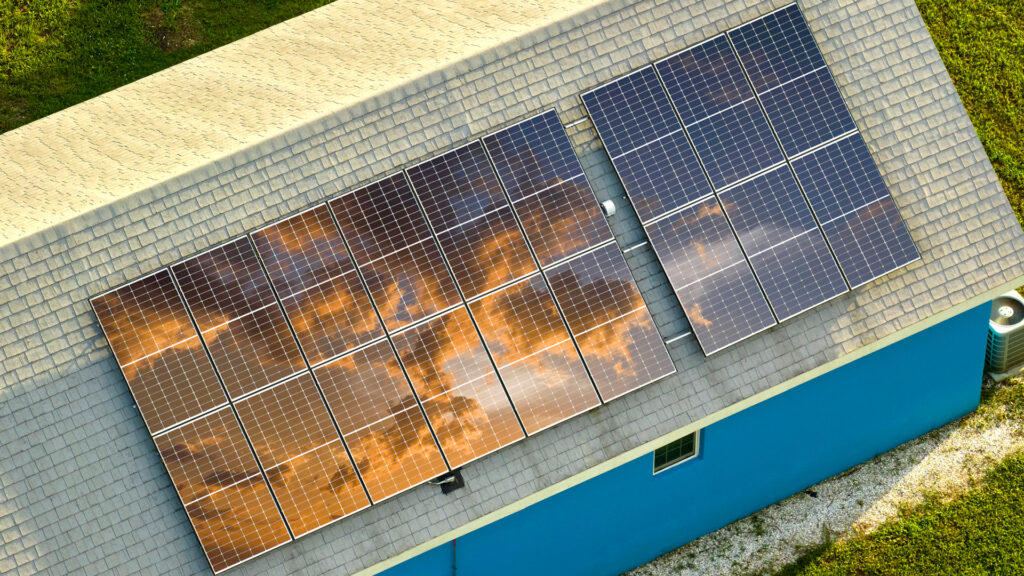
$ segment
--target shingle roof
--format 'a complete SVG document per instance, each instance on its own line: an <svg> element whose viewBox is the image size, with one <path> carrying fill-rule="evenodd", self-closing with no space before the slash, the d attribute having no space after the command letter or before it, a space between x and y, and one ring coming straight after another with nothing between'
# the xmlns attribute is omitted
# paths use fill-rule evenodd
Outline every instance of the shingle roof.
<svg viewBox="0 0 1024 576"><path fill-rule="evenodd" d="M395 0L341 0L0 136L0 196L6 208L0 212L0 245L29 235L253 145L282 132L359 103L481 52L598 3L594 0L508 2L499 0L433 0L410 2Z"/></svg>

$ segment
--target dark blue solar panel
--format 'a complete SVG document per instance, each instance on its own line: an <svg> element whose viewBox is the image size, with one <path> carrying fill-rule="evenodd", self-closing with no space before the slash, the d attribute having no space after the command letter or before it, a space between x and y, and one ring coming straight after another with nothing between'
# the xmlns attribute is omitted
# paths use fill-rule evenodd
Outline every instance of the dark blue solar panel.
<svg viewBox="0 0 1024 576"><path fill-rule="evenodd" d="M806 233L750 256L750 262L780 322L840 295L848 291L846 283L819 229L816 227Z"/></svg>
<svg viewBox="0 0 1024 576"><path fill-rule="evenodd" d="M852 286L856 287L919 258L918 252L908 231L893 202L862 138L856 134L793 161L793 167L801 183L843 270Z"/></svg>
<svg viewBox="0 0 1024 576"><path fill-rule="evenodd" d="M823 223L823 229L835 249L836 254L852 286L856 287L918 259L919 255L908 231L892 199L887 197L831 222Z"/></svg>
<svg viewBox="0 0 1024 576"><path fill-rule="evenodd" d="M583 174L583 170L572 146L556 112L552 110L483 138L484 144L493 161L498 174L510 198L514 202L559 183L571 180Z"/></svg>
<svg viewBox="0 0 1024 576"><path fill-rule="evenodd" d="M702 197L712 194L712 189L682 129L674 133L626 155L613 159L616 170L641 220L645 222Z"/></svg>
<svg viewBox="0 0 1024 576"><path fill-rule="evenodd" d="M655 66L684 124L689 125L754 97L754 93L746 79L726 36L721 35L658 62Z"/></svg>
<svg viewBox="0 0 1024 576"><path fill-rule="evenodd" d="M679 122L672 109L653 67L648 66L615 81L583 94L581 98L598 130L609 156L616 157L680 129Z"/></svg>
<svg viewBox="0 0 1024 576"><path fill-rule="evenodd" d="M752 99L688 127L689 134L715 188L720 189L771 166L784 161L784 157L757 102Z"/></svg>
<svg viewBox="0 0 1024 576"><path fill-rule="evenodd" d="M692 284L676 290L677 297L683 302L687 318L705 354L710 355L773 326L776 322L748 265L745 261L738 265L724 269L719 273Z"/></svg>
<svg viewBox="0 0 1024 576"><path fill-rule="evenodd" d="M684 309L696 336L706 354L710 354L773 325L775 320L733 233L717 199L710 197L674 214L645 226L649 238Z"/></svg>
<svg viewBox="0 0 1024 576"><path fill-rule="evenodd" d="M663 89L653 67L647 67L582 95L583 100L629 197L642 221L647 222L667 212L712 193L710 186Z"/></svg>
<svg viewBox="0 0 1024 576"><path fill-rule="evenodd" d="M730 46L727 37L723 35L658 62L656 68L691 137L698 156L703 163L714 186L719 189L783 161L784 157L737 59Z"/></svg>
<svg viewBox="0 0 1024 576"><path fill-rule="evenodd" d="M846 283L788 167L783 166L720 194L721 201L749 258L755 273L780 321L788 318L847 291Z"/></svg>
<svg viewBox="0 0 1024 576"><path fill-rule="evenodd" d="M856 130L856 126L827 68L822 68L787 84L776 87L760 96L766 112L780 139L787 154L792 156L826 142L845 133Z"/></svg>
<svg viewBox="0 0 1024 576"><path fill-rule="evenodd" d="M742 25L728 33L755 89L759 93L825 66L825 62L796 4L793 4L755 21Z"/></svg>
<svg viewBox="0 0 1024 576"><path fill-rule="evenodd" d="M793 167L813 210L821 222L830 221L873 201L890 195L864 141L858 133L807 155L792 161Z"/></svg>
<svg viewBox="0 0 1024 576"><path fill-rule="evenodd" d="M816 224L811 212L787 166L783 166L718 194L742 244L748 254L761 251L815 228Z"/></svg>

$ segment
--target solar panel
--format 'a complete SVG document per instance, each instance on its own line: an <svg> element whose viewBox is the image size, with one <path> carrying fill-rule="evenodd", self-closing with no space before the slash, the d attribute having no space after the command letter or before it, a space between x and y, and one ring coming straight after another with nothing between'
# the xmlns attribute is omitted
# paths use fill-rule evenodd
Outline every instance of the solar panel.
<svg viewBox="0 0 1024 576"><path fill-rule="evenodd" d="M380 340L315 368L314 373L372 501L376 503L449 471L437 443L389 342ZM329 479L329 486L353 490L358 480L354 475L336 474Z"/></svg>
<svg viewBox="0 0 1024 576"><path fill-rule="evenodd" d="M645 225L645 229L705 353L710 354L776 324L774 316L702 169L653 66L645 68L581 95L616 170ZM762 153L747 133L760 128L731 120L742 105L757 104L733 55L722 51L724 36L657 64L676 94L679 113L705 131L700 142L709 144L720 124L735 128L727 137L744 141L732 161L725 159L709 167L723 184L782 158L781 151L775 143L775 155ZM631 190L630 173L634 168L646 172L649 165L655 173L685 174L680 193L663 194L656 184L648 183L649 189ZM679 137L680 146L667 155L660 145L670 137ZM615 156L626 146L635 146L629 165Z"/></svg>
<svg viewBox="0 0 1024 576"><path fill-rule="evenodd" d="M349 255L341 235L326 205L319 206L254 232L250 235L309 363L317 364L385 334Z"/></svg>
<svg viewBox="0 0 1024 576"><path fill-rule="evenodd" d="M859 286L920 258L912 239L862 138L857 133L793 161L793 167L851 285Z"/></svg>
<svg viewBox="0 0 1024 576"><path fill-rule="evenodd" d="M856 127L851 115L798 7L794 4L733 30L729 34L790 160L797 177L850 285L856 287L920 258L912 239Z"/></svg>
<svg viewBox="0 0 1024 576"><path fill-rule="evenodd" d="M230 407L224 407L153 439L213 569L216 573L292 539L272 495Z"/></svg>
<svg viewBox="0 0 1024 576"><path fill-rule="evenodd" d="M149 431L153 434L226 403L227 399L182 301L175 288L169 272L164 269L92 299L95 312Z"/></svg>
<svg viewBox="0 0 1024 576"><path fill-rule="evenodd" d="M411 168L406 171L465 298L472 298L536 271L536 265L481 142L474 142Z"/></svg>
<svg viewBox="0 0 1024 576"><path fill-rule="evenodd" d="M393 336L394 345L451 467L456 468L525 437L524 432L466 308L460 307Z"/></svg>
<svg viewBox="0 0 1024 576"><path fill-rule="evenodd" d="M782 166L720 193L719 197L754 270L777 317L782 321L846 292L847 285L788 166Z"/></svg>
<svg viewBox="0 0 1024 576"><path fill-rule="evenodd" d="M733 30L729 34L787 154L793 156L848 132L856 130L856 126L797 6L794 4Z"/></svg>
<svg viewBox="0 0 1024 576"><path fill-rule="evenodd" d="M567 322L602 398L606 402L675 372L675 367L620 251L613 242L546 270L555 298L565 315Z"/></svg>
<svg viewBox="0 0 1024 576"><path fill-rule="evenodd" d="M236 411L264 469L289 526L296 537L300 536L368 506L370 502L355 474L353 466L314 381L307 372L294 378L235 402ZM333 483L329 480L336 476L350 481Z"/></svg>
<svg viewBox="0 0 1024 576"><path fill-rule="evenodd" d="M172 266L171 270L179 286L230 397L236 398L266 385L289 377L306 368L304 361L282 313L266 275L248 238L243 237Z"/></svg>
<svg viewBox="0 0 1024 576"><path fill-rule="evenodd" d="M542 268L548 278L555 300L567 322L602 399L607 401L674 372L674 366L621 253L613 242L611 233L566 132L554 110L533 117L484 138L484 143Z"/></svg>
<svg viewBox="0 0 1024 576"><path fill-rule="evenodd" d="M646 226L647 234L684 309L696 337L705 353L709 355L774 325L776 321L717 199L712 196Z"/></svg>
<svg viewBox="0 0 1024 576"><path fill-rule="evenodd" d="M714 187L720 189L784 161L784 157L736 58L726 37L722 35L656 63L654 68L662 79L669 97L684 120L686 129Z"/></svg>
<svg viewBox="0 0 1024 576"><path fill-rule="evenodd" d="M486 344L495 361L502 380L528 434L534 434L598 405L599 399L584 365L562 320L543 278L536 274L469 303L470 310L476 320Z"/></svg>
<svg viewBox="0 0 1024 576"><path fill-rule="evenodd" d="M549 111L484 138L483 142L519 218L541 267L550 265L612 238L611 231L600 209L557 113Z"/></svg>
<svg viewBox="0 0 1024 576"><path fill-rule="evenodd" d="M647 222L671 210L711 194L712 190L652 66L648 66L594 90L580 95L625 189L642 222Z"/></svg>
<svg viewBox="0 0 1024 576"><path fill-rule="evenodd" d="M456 287L404 174L398 173L389 177L331 200L328 204L336 219L356 263L364 277L371 296L388 330L393 331L453 306L461 301Z"/></svg>

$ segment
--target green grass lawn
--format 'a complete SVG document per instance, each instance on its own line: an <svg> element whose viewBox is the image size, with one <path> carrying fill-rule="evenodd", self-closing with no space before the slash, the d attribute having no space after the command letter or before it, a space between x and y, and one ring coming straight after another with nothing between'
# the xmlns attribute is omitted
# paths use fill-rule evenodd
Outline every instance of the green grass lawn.
<svg viewBox="0 0 1024 576"><path fill-rule="evenodd" d="M0 0L0 133L4 132L123 85L330 2L328 0Z"/></svg>

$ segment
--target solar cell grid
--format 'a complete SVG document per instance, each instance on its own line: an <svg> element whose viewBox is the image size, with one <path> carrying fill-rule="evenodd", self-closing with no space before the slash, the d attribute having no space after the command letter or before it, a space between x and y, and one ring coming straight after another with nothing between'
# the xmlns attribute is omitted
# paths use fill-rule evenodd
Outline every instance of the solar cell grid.
<svg viewBox="0 0 1024 576"><path fill-rule="evenodd" d="M168 271L164 269L93 299L92 305L149 431L153 434L226 403L227 399L183 303L174 286Z"/></svg>
<svg viewBox="0 0 1024 576"><path fill-rule="evenodd" d="M381 340L314 369L314 374L319 384L373 502L378 502L442 474L448 470L437 444L389 341ZM340 475L331 480L332 485L345 483L345 479Z"/></svg>
<svg viewBox="0 0 1024 576"><path fill-rule="evenodd" d="M252 233L252 239L281 300L282 305L303 351L310 363L317 364L373 339L383 336L384 332L346 249L344 242L325 204Z"/></svg>
<svg viewBox="0 0 1024 576"><path fill-rule="evenodd" d="M774 165L784 162L785 158L757 101L750 100L689 126L687 129L699 157L703 163L714 187L721 189Z"/></svg>
<svg viewBox="0 0 1024 576"><path fill-rule="evenodd" d="M499 177L513 203L559 183L575 179L583 174L583 169L556 112L551 110L483 138L483 142L493 161Z"/></svg>
<svg viewBox="0 0 1024 576"><path fill-rule="evenodd" d="M916 260L920 257L909 233L862 138L856 134L794 160L793 167L826 236L835 250L836 256L851 285L856 287Z"/></svg>
<svg viewBox="0 0 1024 576"><path fill-rule="evenodd" d="M796 5L792 5L730 32L739 55L756 88L757 92L787 154L793 156L857 128L805 22Z"/></svg>
<svg viewBox="0 0 1024 576"><path fill-rule="evenodd" d="M157 448L198 535L202 546L215 571L219 571L291 539L290 535L231 408L225 407L154 438Z"/></svg>
<svg viewBox="0 0 1024 576"><path fill-rule="evenodd" d="M265 480L260 477L253 477L213 493L209 497L187 504L185 509L214 572L218 573L291 541L289 534L278 509L274 504Z"/></svg>
<svg viewBox="0 0 1024 576"><path fill-rule="evenodd" d="M603 246L556 266L546 271L554 296L564 315L603 400L607 401L673 373L675 369L623 256L614 242Z"/></svg>
<svg viewBox="0 0 1024 576"><path fill-rule="evenodd" d="M534 275L470 303L469 306L527 433L533 434L596 406L600 402L582 361L564 325L546 284L540 275Z"/></svg>
<svg viewBox="0 0 1024 576"><path fill-rule="evenodd" d="M306 373L236 402L235 406L240 420L265 470L273 492L277 495L286 519L296 537L368 506L369 501L357 478L352 482L331 484L328 480L334 476L354 478L353 466L343 446L326 407L312 378Z"/></svg>
<svg viewBox="0 0 1024 576"><path fill-rule="evenodd" d="M683 124L688 126L754 98L754 93L746 79L726 36L723 34L657 62L654 67L664 83L665 88L676 107Z"/></svg>
<svg viewBox="0 0 1024 576"><path fill-rule="evenodd" d="M591 91L580 95L589 114L599 128L606 127L601 137L609 156L615 158L680 130L679 122L670 106L653 67L647 66Z"/></svg>
<svg viewBox="0 0 1024 576"><path fill-rule="evenodd" d="M735 28L728 33L739 57L750 78L755 90L759 93L825 66L825 62L796 4L792 4L758 19Z"/></svg>
<svg viewBox="0 0 1024 576"><path fill-rule="evenodd" d="M669 97L681 116L701 160L715 188L720 189L769 167L784 161L784 156L731 48L727 38L723 35L655 63L656 70L663 80Z"/></svg>
<svg viewBox="0 0 1024 576"><path fill-rule="evenodd" d="M284 379L306 368L305 363L248 238L244 237L175 265L171 269L181 289L186 303L191 311L230 397L235 398L274 382Z"/></svg>
<svg viewBox="0 0 1024 576"><path fill-rule="evenodd" d="M548 111L484 138L483 142L506 189L540 266L545 267L613 237L564 129L555 111Z"/></svg>
<svg viewBox="0 0 1024 576"><path fill-rule="evenodd" d="M644 227L704 352L711 354L774 325L776 321L717 199L710 197Z"/></svg>
<svg viewBox="0 0 1024 576"><path fill-rule="evenodd" d="M771 89L760 96L766 112L776 131L786 153L791 157L846 133L856 130L856 126L828 69L822 68L785 84Z"/></svg>
<svg viewBox="0 0 1024 576"><path fill-rule="evenodd" d="M847 285L788 166L784 165L719 194L720 199L771 305L780 321L786 319L846 292Z"/></svg>
<svg viewBox="0 0 1024 576"><path fill-rule="evenodd" d="M524 434L504 389L497 377L490 359L466 309L462 307L394 335L393 339L396 349L451 467L455 468L523 438Z"/></svg>
<svg viewBox="0 0 1024 576"><path fill-rule="evenodd" d="M460 301L458 290L432 237L429 226L404 175L399 173L334 199L328 203L338 223L387 329L393 331L453 306Z"/></svg>
<svg viewBox="0 0 1024 576"><path fill-rule="evenodd" d="M647 222L667 212L712 193L711 188L664 91L653 67L649 66L581 95L582 99L628 195L642 222Z"/></svg>
<svg viewBox="0 0 1024 576"><path fill-rule="evenodd" d="M471 298L525 276L537 269L523 235L496 176L481 142L474 142L411 168L407 171L414 190L420 199L458 284L466 298Z"/></svg>

